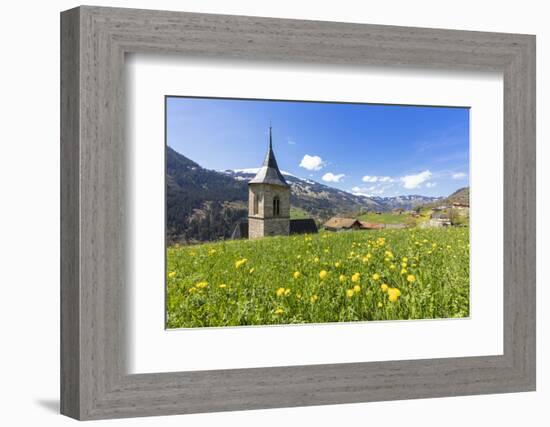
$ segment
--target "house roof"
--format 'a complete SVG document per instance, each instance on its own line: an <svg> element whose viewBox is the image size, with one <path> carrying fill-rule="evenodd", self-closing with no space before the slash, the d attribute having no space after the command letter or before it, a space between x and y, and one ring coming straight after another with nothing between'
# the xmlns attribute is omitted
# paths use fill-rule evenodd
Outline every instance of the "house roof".
<svg viewBox="0 0 550 427"><path fill-rule="evenodd" d="M254 178L248 182L250 184L265 184L276 185L286 187L290 187L278 167L272 146L272 129L270 125L269 132L270 130L269 139L269 146L262 166Z"/></svg>
<svg viewBox="0 0 550 427"><path fill-rule="evenodd" d="M350 228L356 224L360 226L360 222L356 219L352 218L336 217L332 217L322 225L325 227L332 228Z"/></svg>

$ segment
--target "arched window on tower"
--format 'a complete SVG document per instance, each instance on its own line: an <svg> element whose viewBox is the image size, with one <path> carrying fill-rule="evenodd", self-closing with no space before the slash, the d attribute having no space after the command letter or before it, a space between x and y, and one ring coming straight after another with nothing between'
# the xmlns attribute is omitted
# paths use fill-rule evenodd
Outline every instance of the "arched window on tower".
<svg viewBox="0 0 550 427"><path fill-rule="evenodd" d="M258 214L259 206L259 199L258 195L254 194L252 194L253 200L253 215L257 215Z"/></svg>
<svg viewBox="0 0 550 427"><path fill-rule="evenodd" d="M280 200L278 196L275 196L273 199L273 216L279 216L280 214Z"/></svg>

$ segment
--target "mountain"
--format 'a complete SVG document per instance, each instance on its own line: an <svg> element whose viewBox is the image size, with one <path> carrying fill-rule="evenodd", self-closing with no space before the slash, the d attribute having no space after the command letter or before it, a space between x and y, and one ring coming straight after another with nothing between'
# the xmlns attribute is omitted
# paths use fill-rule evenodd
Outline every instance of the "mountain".
<svg viewBox="0 0 550 427"><path fill-rule="evenodd" d="M166 159L166 226L167 238L168 242L181 241L204 241L222 238L230 236L232 228L238 221L247 217L246 201L248 196L247 185L223 174L203 168L194 162L167 146Z"/></svg>
<svg viewBox="0 0 550 427"><path fill-rule="evenodd" d="M187 242L214 240L228 238L239 221L247 218L248 181L254 177L259 169L243 169L218 171L206 169L167 146L166 159L166 167L167 239L169 243L180 241ZM421 196L417 195L393 197L371 197L356 195L307 179L303 179L283 171L285 178L291 187L291 206L303 215L312 217L320 223L335 215L347 215L354 216L365 211L385 211L397 208L410 209L421 204L433 202L439 198Z"/></svg>
<svg viewBox="0 0 550 427"><path fill-rule="evenodd" d="M465 187L456 191L446 198L445 201L447 204L458 203L469 204L470 196L470 194L469 187Z"/></svg>
<svg viewBox="0 0 550 427"><path fill-rule="evenodd" d="M436 197L417 195L401 195L403 196L385 197L374 196L370 198L385 208L381 210L389 210L393 209L400 208L407 210L411 210L418 206L430 203L441 200L443 197Z"/></svg>

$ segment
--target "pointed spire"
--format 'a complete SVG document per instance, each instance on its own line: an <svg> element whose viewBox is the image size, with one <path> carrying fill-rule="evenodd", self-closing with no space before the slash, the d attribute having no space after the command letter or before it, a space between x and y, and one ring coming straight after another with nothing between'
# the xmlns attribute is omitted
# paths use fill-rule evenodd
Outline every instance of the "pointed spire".
<svg viewBox="0 0 550 427"><path fill-rule="evenodd" d="M277 163L273 150L272 143L272 128L270 120L269 135L269 143L268 150L265 157L263 164L257 174L249 183L264 183L268 184L285 186L289 186L279 169Z"/></svg>

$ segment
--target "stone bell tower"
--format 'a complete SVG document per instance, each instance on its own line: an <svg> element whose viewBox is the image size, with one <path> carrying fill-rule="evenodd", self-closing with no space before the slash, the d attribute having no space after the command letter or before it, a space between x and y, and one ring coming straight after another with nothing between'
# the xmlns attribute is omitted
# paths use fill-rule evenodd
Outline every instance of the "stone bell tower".
<svg viewBox="0 0 550 427"><path fill-rule="evenodd" d="M272 129L270 125L269 132L269 147L262 166L256 175L248 184L249 192L248 208L249 238L252 239L266 236L285 235L289 235L290 223L290 186L281 173L278 167L272 147Z"/></svg>

